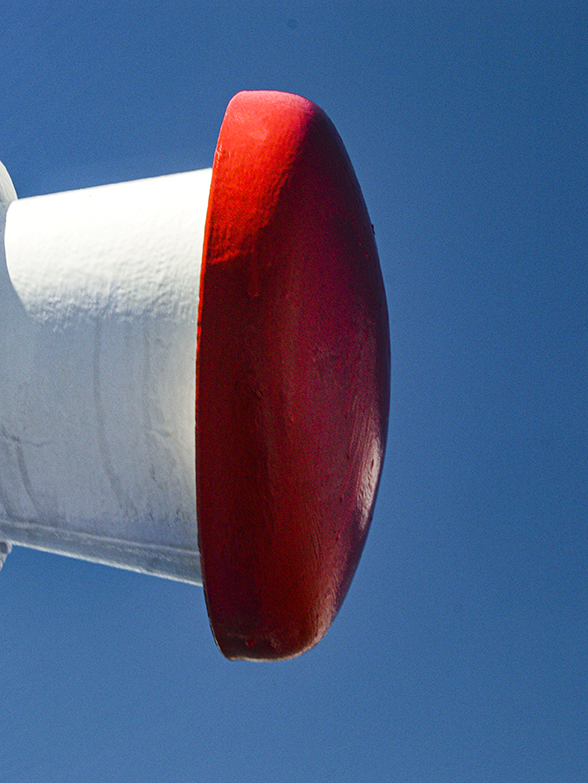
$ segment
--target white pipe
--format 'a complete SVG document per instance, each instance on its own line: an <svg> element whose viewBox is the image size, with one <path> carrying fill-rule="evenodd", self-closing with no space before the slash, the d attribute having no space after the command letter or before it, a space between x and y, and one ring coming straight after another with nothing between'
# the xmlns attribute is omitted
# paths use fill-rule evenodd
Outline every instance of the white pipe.
<svg viewBox="0 0 588 783"><path fill-rule="evenodd" d="M17 195L13 184L9 174L3 163L0 160L0 205L9 203L17 198Z"/></svg>
<svg viewBox="0 0 588 783"><path fill-rule="evenodd" d="M196 517L194 426L196 337L202 247L211 171L206 170L0 203L0 540L192 582L200 583ZM7 185L4 202L12 195Z"/></svg>

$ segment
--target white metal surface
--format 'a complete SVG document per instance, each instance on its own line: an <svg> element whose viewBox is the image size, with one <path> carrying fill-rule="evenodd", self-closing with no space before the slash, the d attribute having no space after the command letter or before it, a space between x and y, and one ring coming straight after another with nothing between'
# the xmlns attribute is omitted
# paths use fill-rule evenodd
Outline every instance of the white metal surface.
<svg viewBox="0 0 588 783"><path fill-rule="evenodd" d="M17 199L17 195L13 184L9 174L4 165L0 161L0 205L9 203L12 201Z"/></svg>
<svg viewBox="0 0 588 783"><path fill-rule="evenodd" d="M194 415L196 331L202 246L211 172L207 170L19 200L0 206L0 540L194 582L200 582L195 499Z"/></svg>

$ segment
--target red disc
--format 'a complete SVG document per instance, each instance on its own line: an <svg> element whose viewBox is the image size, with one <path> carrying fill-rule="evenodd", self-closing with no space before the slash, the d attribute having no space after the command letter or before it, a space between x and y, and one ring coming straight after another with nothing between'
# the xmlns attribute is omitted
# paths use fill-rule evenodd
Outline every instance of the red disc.
<svg viewBox="0 0 588 783"><path fill-rule="evenodd" d="M205 593L212 630L222 652L229 658L272 659L293 657L319 642L341 606L361 554L372 515L386 443L390 381L389 334L385 292L372 228L355 174L336 129L321 109L303 97L277 92L242 92L227 107L216 149L205 234L198 333L196 420L197 497L199 540Z"/></svg>

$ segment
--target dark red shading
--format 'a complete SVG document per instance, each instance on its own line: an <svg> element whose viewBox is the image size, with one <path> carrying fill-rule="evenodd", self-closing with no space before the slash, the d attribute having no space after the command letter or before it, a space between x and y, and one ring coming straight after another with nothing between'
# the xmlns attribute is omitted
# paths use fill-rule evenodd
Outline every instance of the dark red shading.
<svg viewBox="0 0 588 783"><path fill-rule="evenodd" d="M242 92L234 97L227 108L216 149L205 235L198 330L196 432L198 528L204 587L213 634L225 657L241 659L275 659L292 657L315 645L328 629L342 603L358 563L371 520L385 448L390 388L389 332L385 294L372 227L352 166L335 128L321 109L302 97L276 92Z"/></svg>

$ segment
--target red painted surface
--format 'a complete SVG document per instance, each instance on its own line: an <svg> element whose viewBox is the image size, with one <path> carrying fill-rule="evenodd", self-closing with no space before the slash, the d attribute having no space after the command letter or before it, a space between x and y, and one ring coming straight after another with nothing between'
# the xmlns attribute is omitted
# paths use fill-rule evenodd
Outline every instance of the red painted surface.
<svg viewBox="0 0 588 783"><path fill-rule="evenodd" d="M370 523L385 449L389 399L389 337L386 301L373 231L355 175L337 132L322 110L302 97L276 92L243 92L234 97L228 106L217 145L207 220L201 288L197 370L196 435L198 520L204 586L211 626L220 649L229 658L270 659L293 657L317 643L328 629L343 600L359 560Z"/></svg>

